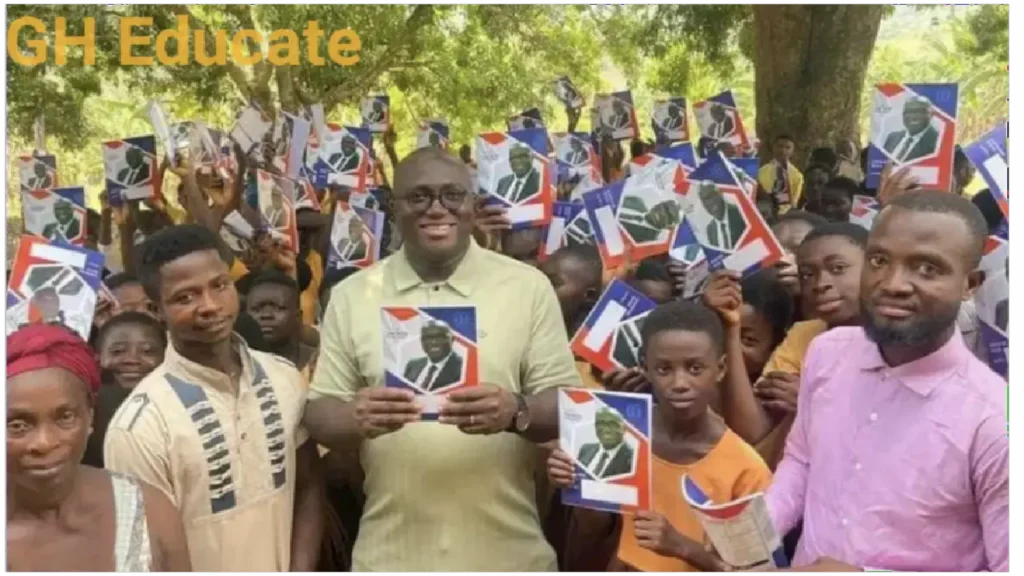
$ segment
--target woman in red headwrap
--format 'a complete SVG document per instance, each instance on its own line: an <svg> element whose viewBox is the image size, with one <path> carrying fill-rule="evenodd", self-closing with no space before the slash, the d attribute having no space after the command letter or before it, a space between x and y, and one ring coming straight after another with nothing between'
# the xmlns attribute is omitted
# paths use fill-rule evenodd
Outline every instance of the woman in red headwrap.
<svg viewBox="0 0 1024 576"><path fill-rule="evenodd" d="M80 464L92 424L94 397L100 382L99 367L90 348L76 334L61 326L34 324L22 328L7 337L7 569L14 571L191 571L191 565L180 515L165 494L127 477Z"/></svg>

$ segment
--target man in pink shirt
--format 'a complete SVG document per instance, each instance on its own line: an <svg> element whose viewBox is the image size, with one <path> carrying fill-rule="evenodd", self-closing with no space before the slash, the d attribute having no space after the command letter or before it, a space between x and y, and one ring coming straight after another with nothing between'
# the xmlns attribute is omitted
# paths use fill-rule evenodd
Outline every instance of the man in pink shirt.
<svg viewBox="0 0 1024 576"><path fill-rule="evenodd" d="M877 569L901 571L1008 571L1009 523L1009 465L1005 382L967 349L955 326L960 303L971 298L983 276L978 267L987 229L981 214L969 201L947 192L919 191L894 198L878 215L868 241L861 284L862 327L836 328L814 339L803 365L797 417L766 499L776 528L783 535L803 519L803 534L792 563L796 566L827 571Z"/></svg>

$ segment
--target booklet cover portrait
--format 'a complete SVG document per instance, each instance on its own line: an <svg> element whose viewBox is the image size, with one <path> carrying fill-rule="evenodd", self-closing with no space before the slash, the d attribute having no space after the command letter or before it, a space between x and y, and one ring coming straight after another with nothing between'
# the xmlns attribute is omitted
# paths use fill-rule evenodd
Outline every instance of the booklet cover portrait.
<svg viewBox="0 0 1024 576"><path fill-rule="evenodd" d="M499 204L508 208L508 215L514 229L545 226L550 220L555 196L555 183L548 157L548 143L547 132L543 129L503 132L482 133L476 138L477 183L481 194L487 195L489 204Z"/></svg>
<svg viewBox="0 0 1024 576"><path fill-rule="evenodd" d="M711 271L725 268L740 272L745 276L769 267L783 257L783 249L757 209L752 199L745 192L731 167L718 155L714 155L690 175L686 188L680 195L686 221L693 235L705 254Z"/></svg>
<svg viewBox="0 0 1024 576"><path fill-rule="evenodd" d="M366 268L379 260L384 223L384 213L374 210L355 206L343 201L338 201L335 206L335 211L330 236L330 249L327 259L327 268L336 270L349 267Z"/></svg>
<svg viewBox="0 0 1024 576"><path fill-rule="evenodd" d="M111 206L117 206L129 201L151 198L159 195L159 179L157 174L156 141L154 135L148 135L107 142L103 143L103 154L108 201Z"/></svg>
<svg viewBox="0 0 1024 576"><path fill-rule="evenodd" d="M318 188L325 188L331 185L338 185L359 192L365 191L370 185L371 176L370 169L370 132L367 128L345 127L328 124L326 137L316 145L312 182ZM310 151L306 151L308 164Z"/></svg>
<svg viewBox="0 0 1024 576"><path fill-rule="evenodd" d="M280 240L284 241L291 251L298 252L298 236L295 212L295 196L296 182L289 178L261 170L257 170L257 193L259 210L265 224L273 236Z"/></svg>
<svg viewBox="0 0 1024 576"><path fill-rule="evenodd" d="M970 145L964 148L964 153L976 168L978 172L997 201L1005 217L1008 218L1008 124L1004 121Z"/></svg>
<svg viewBox="0 0 1024 576"><path fill-rule="evenodd" d="M41 238L26 235L21 237L12 267L7 294L6 326L8 335L24 325L31 323L59 323L73 330L85 340L89 338L104 262L103 254L68 245L54 245Z"/></svg>
<svg viewBox="0 0 1024 576"><path fill-rule="evenodd" d="M47 190L58 186L56 167L56 156L47 154L41 155L21 155L18 160L19 179L22 190Z"/></svg>
<svg viewBox="0 0 1024 576"><path fill-rule="evenodd" d="M631 92L630 90L596 95L591 111L591 119L592 129L599 139L606 134L615 140L625 140L637 138L639 134L639 129Z"/></svg>
<svg viewBox="0 0 1024 576"><path fill-rule="evenodd" d="M750 149L750 142L743 123L741 115L731 89L726 91L694 104L694 113L701 137L715 143L728 142L733 148Z"/></svg>
<svg viewBox="0 0 1024 576"><path fill-rule="evenodd" d="M911 175L917 178L920 186L947 190L951 190L956 135L958 96L958 86L954 84L909 84L889 83L876 85L873 102L866 182L868 188L878 189L882 172L890 162L895 170L909 166Z"/></svg>
<svg viewBox="0 0 1024 576"><path fill-rule="evenodd" d="M383 306L381 310L381 325L383 364L385 372L385 386L409 389L416 393L423 420L436 420L443 396L458 389L479 385L476 308L472 306Z"/></svg>
<svg viewBox="0 0 1024 576"><path fill-rule="evenodd" d="M558 405L559 415L559 448L572 458L576 466L576 478L573 487L562 489L562 502L567 505L583 507L612 512L632 512L651 509L651 426L652 402L650 394L637 394L574 388L559 389Z"/></svg>
<svg viewBox="0 0 1024 576"><path fill-rule="evenodd" d="M685 98L679 97L670 98L656 101L652 109L651 122L655 137L656 144L663 145L690 140L687 121L687 106Z"/></svg>
<svg viewBox="0 0 1024 576"><path fill-rule="evenodd" d="M568 108L573 109L581 109L585 104L585 100L579 90L574 84L569 77L562 75L554 81L554 88L556 97Z"/></svg>
<svg viewBox="0 0 1024 576"><path fill-rule="evenodd" d="M387 131L391 121L390 112L390 98L386 95L375 95L364 97L361 101L360 106L362 127L369 129L371 133L383 133Z"/></svg>
<svg viewBox="0 0 1024 576"><path fill-rule="evenodd" d="M420 122L416 136L416 148L437 147L446 150L450 147L450 129L447 120L443 119L427 119Z"/></svg>
<svg viewBox="0 0 1024 576"><path fill-rule="evenodd" d="M22 192L22 204L24 228L27 233L42 237L54 243L81 245L85 243L87 221L85 203L85 191L83 187L65 187L48 190L38 189Z"/></svg>

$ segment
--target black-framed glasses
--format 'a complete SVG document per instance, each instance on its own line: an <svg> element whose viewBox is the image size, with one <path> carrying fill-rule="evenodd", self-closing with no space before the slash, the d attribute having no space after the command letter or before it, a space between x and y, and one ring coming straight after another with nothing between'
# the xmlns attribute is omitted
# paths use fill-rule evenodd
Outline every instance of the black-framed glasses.
<svg viewBox="0 0 1024 576"><path fill-rule="evenodd" d="M435 192L428 187L415 188L401 199L415 212L422 213L428 211L435 201L439 201L443 208L453 212L458 211L462 207L470 193L462 187L455 185L445 185Z"/></svg>

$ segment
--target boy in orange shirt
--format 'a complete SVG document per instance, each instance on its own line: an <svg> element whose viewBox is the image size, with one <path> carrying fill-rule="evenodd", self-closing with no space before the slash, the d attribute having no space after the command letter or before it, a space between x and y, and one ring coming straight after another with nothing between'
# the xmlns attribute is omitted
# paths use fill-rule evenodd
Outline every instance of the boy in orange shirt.
<svg viewBox="0 0 1024 576"><path fill-rule="evenodd" d="M722 324L715 312L697 303L676 301L658 307L649 314L642 328L643 354L643 372L652 385L655 402L652 423L652 510L620 515L583 509L574 510L589 533L611 533L618 527L618 547L607 570L670 571L724 570L729 567L706 549L704 532L697 518L682 497L680 479L687 474L718 504L764 490L770 483L771 473L756 452L727 427L709 406L725 370L724 335ZM551 483L562 488L573 485L575 467L571 458L560 450L554 450L548 460L547 470Z"/></svg>

